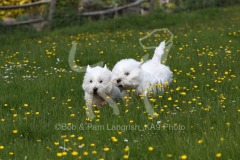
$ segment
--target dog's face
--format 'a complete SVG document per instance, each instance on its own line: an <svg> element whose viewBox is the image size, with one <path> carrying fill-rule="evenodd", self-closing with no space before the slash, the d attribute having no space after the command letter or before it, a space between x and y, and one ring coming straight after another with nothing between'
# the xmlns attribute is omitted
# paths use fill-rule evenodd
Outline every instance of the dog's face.
<svg viewBox="0 0 240 160"><path fill-rule="evenodd" d="M85 92L92 95L98 95L102 93L106 93L106 94L110 93L111 89L112 89L111 78L112 74L110 70L108 70L106 66L103 68L98 66L93 68L92 68L89 66L88 65L84 78L82 87Z"/></svg>
<svg viewBox="0 0 240 160"><path fill-rule="evenodd" d="M124 59L120 61L114 66L114 67L112 71L112 81L114 85L118 87L122 90L131 89L135 88L140 84L141 80L141 63L133 59Z"/></svg>

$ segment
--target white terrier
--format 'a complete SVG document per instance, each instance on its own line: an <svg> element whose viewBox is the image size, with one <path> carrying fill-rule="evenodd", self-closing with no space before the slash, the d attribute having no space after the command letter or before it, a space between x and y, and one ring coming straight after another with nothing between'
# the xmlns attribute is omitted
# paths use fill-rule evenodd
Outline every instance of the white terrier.
<svg viewBox="0 0 240 160"><path fill-rule="evenodd" d="M93 68L87 65L87 69L84 78L83 82L82 87L85 92L85 98L87 109L87 115L91 120L95 117L92 110L92 106L102 107L105 102L108 102L109 104L113 109L114 114L119 114L119 111L116 104L112 99L122 98L121 97L121 93L119 89L114 85L111 82L112 72L106 66L103 68L98 66Z"/></svg>
<svg viewBox="0 0 240 160"><path fill-rule="evenodd" d="M113 83L121 89L121 90L136 89L137 94L147 95L152 90L155 94L159 91L163 91L164 87L168 85L169 85L172 80L172 73L169 68L163 64L161 64L161 57L164 53L165 43L164 41L160 43L160 44L155 50L155 52L152 59L144 63L139 62L133 59L124 59L118 62L114 67L112 71L113 75L112 77Z"/></svg>
<svg viewBox="0 0 240 160"><path fill-rule="evenodd" d="M146 109L146 110L153 118L154 114L154 111L149 102L147 98L147 96L152 90L155 94L159 91L163 91L165 86L169 85L172 80L172 73L169 68L163 64L161 64L161 58L164 53L165 43L164 41L160 43L160 44L155 50L154 54L152 59L147 61L144 63L139 62L133 59L124 59L118 62L114 67L112 71L113 74L112 79L113 83L122 90L124 90L126 95L126 90L132 89L136 89L137 94L140 94L144 96L144 102Z"/></svg>

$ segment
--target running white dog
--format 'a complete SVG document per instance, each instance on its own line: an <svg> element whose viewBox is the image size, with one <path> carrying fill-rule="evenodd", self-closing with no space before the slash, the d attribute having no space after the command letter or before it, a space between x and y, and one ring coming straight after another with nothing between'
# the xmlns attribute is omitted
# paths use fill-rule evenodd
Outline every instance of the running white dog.
<svg viewBox="0 0 240 160"><path fill-rule="evenodd" d="M115 99L123 97L122 96L120 91L116 86L112 84L111 80L112 76L112 72L106 66L103 68L98 66L93 68L87 65L87 69L84 78L83 82L82 87L85 92L85 99L87 108L87 114L90 119L94 119L94 115L92 110L92 106L102 107L105 102L109 102L108 103L113 109L114 114L119 114L119 111L115 103L112 99Z"/></svg>
<svg viewBox="0 0 240 160"><path fill-rule="evenodd" d="M152 90L155 94L159 91L163 91L164 87L168 85L169 85L172 80L172 73L169 68L170 67L163 65L165 64L161 64L161 57L164 53L165 43L164 41L160 43L160 44L155 50L155 52L152 59L144 63L139 62L133 59L124 59L118 62L114 67L112 71L113 74L112 79L114 84L122 90L135 89L136 89L137 94L141 94L146 96Z"/></svg>

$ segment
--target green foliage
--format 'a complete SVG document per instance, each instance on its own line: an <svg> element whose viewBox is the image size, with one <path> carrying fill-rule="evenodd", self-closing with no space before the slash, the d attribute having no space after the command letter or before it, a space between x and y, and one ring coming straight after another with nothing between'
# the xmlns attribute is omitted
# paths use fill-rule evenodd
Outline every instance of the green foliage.
<svg viewBox="0 0 240 160"><path fill-rule="evenodd" d="M8 17L15 18L23 18L20 16L26 16L26 15L30 16L39 15L44 15L43 11L44 12L46 12L46 6L40 6L36 7L37 6L29 8L22 9L18 9L4 10L0 10L0 20L1 18L3 19ZM18 6L20 5L29 3L39 1L37 0L3 0L0 2L0 6L13 6L17 5Z"/></svg>
<svg viewBox="0 0 240 160"><path fill-rule="evenodd" d="M240 84L239 55L240 27L239 12L240 6L224 8L210 8L191 12L151 14L147 16L127 16L105 21L92 22L77 26L62 28L49 31L38 32L18 29L1 32L0 41L1 46L0 52L0 159L111 159L147 160L152 159L198 159L211 160L216 158L238 160L239 156L240 130L239 126L240 118ZM158 116L152 119L146 114L142 99L135 96L118 103L121 115L117 116L112 114L112 109L107 106L95 111L97 118L90 122L86 117L85 112L84 92L81 87L84 73L73 72L68 65L68 55L73 41L77 41L77 49L76 62L80 65L93 64L102 60L111 69L116 62L124 58L133 58L138 60L147 53L152 56L154 50L144 50L139 44L139 39L143 37L156 28L168 28L174 35L173 46L170 51L167 63L173 72L174 80L166 91L156 97L150 97L150 101ZM149 39L149 43L158 43L164 38L160 37L155 39ZM128 125L134 125L140 128L124 129ZM119 125L123 129L111 129Z"/></svg>
<svg viewBox="0 0 240 160"><path fill-rule="evenodd" d="M187 9L188 10L200 9L210 7L222 7L232 5L239 4L240 2L239 0L172 0L170 1L176 4L176 6L175 10Z"/></svg>

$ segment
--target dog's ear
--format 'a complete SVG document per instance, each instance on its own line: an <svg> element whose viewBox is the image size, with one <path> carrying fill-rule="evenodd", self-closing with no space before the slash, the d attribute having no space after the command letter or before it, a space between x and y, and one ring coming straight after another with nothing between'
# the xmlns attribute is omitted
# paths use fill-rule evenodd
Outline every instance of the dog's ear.
<svg viewBox="0 0 240 160"><path fill-rule="evenodd" d="M86 71L87 72L89 72L91 68L88 64Z"/></svg>

